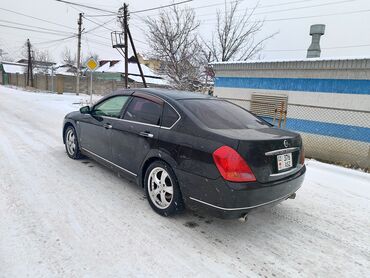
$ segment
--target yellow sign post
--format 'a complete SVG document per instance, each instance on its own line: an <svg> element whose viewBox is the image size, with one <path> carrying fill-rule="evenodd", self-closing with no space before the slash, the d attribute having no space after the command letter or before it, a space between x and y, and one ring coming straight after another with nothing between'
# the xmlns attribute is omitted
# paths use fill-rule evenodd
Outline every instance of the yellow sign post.
<svg viewBox="0 0 370 278"><path fill-rule="evenodd" d="M95 71L97 69L99 65L97 61L96 62L94 58L90 58L86 63L86 67L91 71Z"/></svg>
<svg viewBox="0 0 370 278"><path fill-rule="evenodd" d="M95 59L91 57L86 63L86 67L90 70L90 105L92 105L92 80L93 72L97 69L99 65L97 61L95 61Z"/></svg>

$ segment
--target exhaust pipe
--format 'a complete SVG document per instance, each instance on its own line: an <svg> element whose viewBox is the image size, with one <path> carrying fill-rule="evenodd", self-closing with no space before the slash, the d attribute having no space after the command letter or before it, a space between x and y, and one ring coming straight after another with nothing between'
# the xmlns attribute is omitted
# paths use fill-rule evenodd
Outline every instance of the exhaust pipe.
<svg viewBox="0 0 370 278"><path fill-rule="evenodd" d="M246 213L242 215L239 219L240 222L247 222L248 218L248 213Z"/></svg>
<svg viewBox="0 0 370 278"><path fill-rule="evenodd" d="M296 197L296 193L294 193L287 198L289 199L295 199Z"/></svg>

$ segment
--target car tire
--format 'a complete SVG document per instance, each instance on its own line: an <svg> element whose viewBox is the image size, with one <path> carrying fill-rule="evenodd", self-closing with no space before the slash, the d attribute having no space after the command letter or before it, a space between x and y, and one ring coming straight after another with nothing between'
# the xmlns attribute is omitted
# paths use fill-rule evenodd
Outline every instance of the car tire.
<svg viewBox="0 0 370 278"><path fill-rule="evenodd" d="M78 159L82 157L79 147L78 141L77 134L73 126L69 126L66 130L64 134L64 139L66 151L68 156L73 159Z"/></svg>
<svg viewBox="0 0 370 278"><path fill-rule="evenodd" d="M145 192L150 205L154 211L163 216L170 216L180 212L184 209L184 206L182 196L178 182L174 172L169 165L162 161L155 161L148 167L145 174L144 183Z"/></svg>

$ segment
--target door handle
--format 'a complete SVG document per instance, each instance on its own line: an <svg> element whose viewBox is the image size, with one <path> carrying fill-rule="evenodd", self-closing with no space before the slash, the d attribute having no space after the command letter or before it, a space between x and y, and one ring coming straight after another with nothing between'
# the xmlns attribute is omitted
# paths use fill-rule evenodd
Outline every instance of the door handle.
<svg viewBox="0 0 370 278"><path fill-rule="evenodd" d="M140 132L139 135L145 137L152 138L155 136L149 132Z"/></svg>
<svg viewBox="0 0 370 278"><path fill-rule="evenodd" d="M102 126L106 129L112 129L112 125L108 123L106 123Z"/></svg>

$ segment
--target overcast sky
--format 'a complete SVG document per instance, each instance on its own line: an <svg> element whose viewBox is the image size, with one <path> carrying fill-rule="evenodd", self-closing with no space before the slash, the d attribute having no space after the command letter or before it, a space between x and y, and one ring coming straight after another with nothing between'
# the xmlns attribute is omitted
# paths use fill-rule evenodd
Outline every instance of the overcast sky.
<svg viewBox="0 0 370 278"><path fill-rule="evenodd" d="M326 33L321 39L322 57L370 57L370 0L260 0L253 20L265 20L263 30L259 35L260 39L273 33L278 32L277 36L265 43L265 48L262 54L264 59L298 59L305 58L306 50L310 43L309 29L311 24L326 24ZM87 15L96 15L102 13L84 8L76 7L51 0L0 0L0 8L7 9L60 24L56 25L15 14L4 10L0 10L0 48L14 57L18 57L23 44L28 37L37 49L48 49L54 60L60 61L60 53L65 47L69 47L75 53L78 39L74 38L56 42L51 41L65 38L77 32L77 18L80 9ZM199 30L205 39L209 39L215 27L217 10L224 10L224 0L195 0L189 3L181 5L181 7L189 6L194 8L201 25ZM89 34L83 35L82 50L85 55L91 52L97 52L101 59L120 58L119 54L110 47L110 31L104 28L99 28ZM145 26L138 16L132 15L130 23L132 32L137 41L136 46L139 52L148 53L148 47L145 43ZM114 0L68 0L109 10L116 11L122 5L122 1ZM131 11L135 11L168 4L173 2L166 0L131 0L127 2ZM46 34L8 28L1 25L16 26L22 28L31 28L35 26L54 30L57 34ZM239 13L243 13L243 9L254 7L258 2L254 0L244 0L241 5ZM152 17L158 15L158 10L137 14L141 17L148 16ZM84 19L84 30L89 30L97 26L93 23ZM114 18L112 17L93 17L94 21L105 22ZM114 20L105 26L112 30L119 30ZM202 7L207 5L215 5L211 7Z"/></svg>

